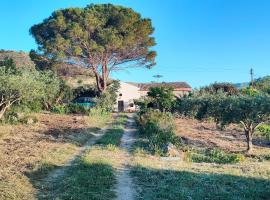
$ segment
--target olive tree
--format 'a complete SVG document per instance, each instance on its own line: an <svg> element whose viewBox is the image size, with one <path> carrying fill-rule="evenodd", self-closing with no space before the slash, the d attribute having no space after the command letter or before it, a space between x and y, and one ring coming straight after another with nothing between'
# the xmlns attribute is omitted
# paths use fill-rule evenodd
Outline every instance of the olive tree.
<svg viewBox="0 0 270 200"><path fill-rule="evenodd" d="M247 152L252 151L253 146L252 141L255 129L261 124L269 120L270 112L270 98L267 96L232 96L219 100L224 102L222 103L223 111L221 114L221 119L224 124L235 123L241 123L243 127L246 138L247 144Z"/></svg>
<svg viewBox="0 0 270 200"><path fill-rule="evenodd" d="M43 95L43 87L42 83L38 80L37 75L32 73L26 72L21 72L15 73L8 71L1 67L0 72L0 119L2 119L6 111L13 105L21 101L30 102L35 100L36 99L40 99Z"/></svg>
<svg viewBox="0 0 270 200"><path fill-rule="evenodd" d="M221 128L227 124L236 123L242 124L247 143L247 151L252 151L252 141L255 129L261 124L269 120L270 112L270 98L267 96L258 95L256 96L249 96L245 95L231 96L218 95L210 96L211 95L203 97L190 97L179 100L178 105L178 111L183 114L194 117L200 120L202 119L211 118L215 119L216 123L221 125Z"/></svg>
<svg viewBox="0 0 270 200"><path fill-rule="evenodd" d="M150 19L144 18L138 13L129 8L107 4L91 4L84 8L71 8L54 11L51 16L46 19L41 23L33 26L29 31L34 37L38 45L38 52L42 55L50 59L64 62L68 62L77 65L90 69L95 75L97 87L100 93L106 91L108 79L111 72L129 67L144 67L151 68L155 63L156 52L151 49L155 44L155 40L153 36L154 29Z"/></svg>

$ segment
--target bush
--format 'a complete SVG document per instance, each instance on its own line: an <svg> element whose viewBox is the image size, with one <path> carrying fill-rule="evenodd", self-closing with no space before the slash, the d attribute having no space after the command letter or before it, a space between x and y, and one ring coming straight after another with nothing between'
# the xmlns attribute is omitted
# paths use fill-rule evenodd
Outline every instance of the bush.
<svg viewBox="0 0 270 200"><path fill-rule="evenodd" d="M100 107L96 107L91 109L90 108L89 117L89 123L90 121L91 125L94 125L98 127L102 127L112 119L112 117L111 113L104 110L104 109Z"/></svg>
<svg viewBox="0 0 270 200"><path fill-rule="evenodd" d="M113 81L109 86L107 89L107 91L102 93L97 99L96 97L96 106L103 110L103 112L112 112L114 108L115 103L117 99L117 91L119 90L120 86L120 85L119 81Z"/></svg>
<svg viewBox="0 0 270 200"><path fill-rule="evenodd" d="M226 164L230 164L242 162L245 158L242 154L236 153L228 153L221 149L215 148L217 149L207 149L199 151L200 150L189 149L186 154L186 159L193 162L202 162L211 163Z"/></svg>
<svg viewBox="0 0 270 200"><path fill-rule="evenodd" d="M263 136L264 137L268 140L270 141L270 125L266 124L263 124L257 127L257 128L259 131L259 135Z"/></svg>
<svg viewBox="0 0 270 200"><path fill-rule="evenodd" d="M87 114L89 112L89 108L87 108L83 106L78 104L71 103L69 104L65 104L55 105L51 110L52 112L60 114Z"/></svg>
<svg viewBox="0 0 270 200"><path fill-rule="evenodd" d="M140 117L139 121L139 125L140 131L141 134L149 139L149 147L152 152L162 155L165 155L167 152L167 146L169 143L176 144L176 137L174 131L175 127L173 117L171 113L170 113L151 110Z"/></svg>
<svg viewBox="0 0 270 200"><path fill-rule="evenodd" d="M67 114L68 112L67 110L67 106L65 105L54 105L56 106L52 107L51 111L58 114Z"/></svg>
<svg viewBox="0 0 270 200"><path fill-rule="evenodd" d="M89 112L89 108L83 106L75 103L70 103L69 105L68 103L67 111L68 109L68 113L77 114L87 114Z"/></svg>

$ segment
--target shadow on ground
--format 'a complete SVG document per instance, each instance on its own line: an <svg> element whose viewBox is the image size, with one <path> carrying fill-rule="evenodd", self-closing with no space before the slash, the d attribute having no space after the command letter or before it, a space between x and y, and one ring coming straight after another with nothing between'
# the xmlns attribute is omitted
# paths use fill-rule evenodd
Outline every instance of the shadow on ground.
<svg viewBox="0 0 270 200"><path fill-rule="evenodd" d="M36 198L40 200L49 199L62 199L85 200L107 200L112 199L116 196L113 191L113 186L116 182L115 173L113 168L109 165L101 163L89 163L81 159L73 166L70 166L65 172L63 176L59 177L54 181L46 182L45 177L41 175L40 171L37 171L30 174L27 174L37 191ZM50 166L47 165L43 168L53 168L55 169L60 167L54 166Z"/></svg>
<svg viewBox="0 0 270 200"><path fill-rule="evenodd" d="M197 200L207 199L216 200L268 200L270 195L270 180L244 177L224 174L215 174L197 173L184 171L162 170L146 168L138 166L137 167L133 167L131 173L140 189L138 190L139 194L138 199L152 200L170 200L181 199L186 200L190 199Z"/></svg>
<svg viewBox="0 0 270 200"><path fill-rule="evenodd" d="M43 132L44 137L43 139L47 141L61 143L69 143L74 144L78 146L81 146L85 144L93 135L93 133L97 133L100 129L96 127L92 127L94 128L62 128L56 129L58 128L52 128L48 130Z"/></svg>

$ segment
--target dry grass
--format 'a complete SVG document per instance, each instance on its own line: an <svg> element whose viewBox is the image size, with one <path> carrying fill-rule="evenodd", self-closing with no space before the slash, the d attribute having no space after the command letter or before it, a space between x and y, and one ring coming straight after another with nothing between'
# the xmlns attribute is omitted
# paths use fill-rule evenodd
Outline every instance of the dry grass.
<svg viewBox="0 0 270 200"><path fill-rule="evenodd" d="M54 168L62 165L70 159L92 135L89 133L98 129L90 124L86 117L70 115L40 114L36 114L39 123L31 125L0 125L0 199L35 199L35 186L48 172ZM33 174L34 171L38 171L38 173Z"/></svg>
<svg viewBox="0 0 270 200"><path fill-rule="evenodd" d="M244 155L248 158L242 162L233 164L211 163L202 162L198 163L185 160L164 159L160 157L151 155L144 146L139 137L137 142L134 147L134 154L131 173L135 182L138 194L137 199L151 199L162 200L189 199L200 200L204 199L227 200L238 200L269 199L270 191L270 163L269 159L257 159L256 156L261 157L270 156L270 146L264 141L259 138L255 138L254 147L254 151L252 155ZM183 140L183 145L188 148L209 149L222 149L229 154L233 152L238 152L242 154L246 147L245 140L240 127L234 126L227 127L226 131L220 131L216 129L215 124L188 119L176 119L177 128L176 132Z"/></svg>
<svg viewBox="0 0 270 200"><path fill-rule="evenodd" d="M246 139L243 132L242 128L236 125L231 125L226 127L226 130L222 131L217 129L214 123L208 122L202 122L197 120L189 119L176 119L176 134L181 137L186 144L190 146L205 148L219 148L224 150L228 152L242 152L246 150ZM254 144L254 150L252 154L257 155L270 155L270 143L262 138L258 137L255 137L253 142Z"/></svg>

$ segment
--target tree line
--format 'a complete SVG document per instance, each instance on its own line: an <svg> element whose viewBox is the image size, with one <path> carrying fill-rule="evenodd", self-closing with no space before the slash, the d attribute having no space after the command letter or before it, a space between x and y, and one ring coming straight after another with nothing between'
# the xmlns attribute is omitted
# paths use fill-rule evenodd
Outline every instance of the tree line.
<svg viewBox="0 0 270 200"><path fill-rule="evenodd" d="M262 124L268 122L270 115L270 97L269 95L270 81L269 77L265 77L256 80L253 89L251 86L241 89L237 89L233 84L227 83L214 83L209 86L200 88L189 95L181 98L176 98L173 93L173 89L171 88L162 87L150 88L150 90L147 97L136 102L136 103L140 108L139 114L142 115L153 109L162 112L170 112L185 117L194 118L200 120L211 120L215 122L217 127L222 130L226 128L226 125L233 124L239 124L243 127L243 132L246 138L248 152L252 151L252 141L256 128Z"/></svg>

